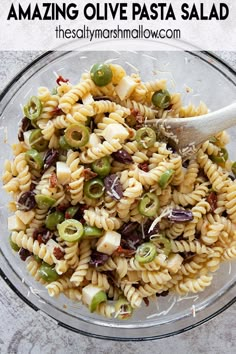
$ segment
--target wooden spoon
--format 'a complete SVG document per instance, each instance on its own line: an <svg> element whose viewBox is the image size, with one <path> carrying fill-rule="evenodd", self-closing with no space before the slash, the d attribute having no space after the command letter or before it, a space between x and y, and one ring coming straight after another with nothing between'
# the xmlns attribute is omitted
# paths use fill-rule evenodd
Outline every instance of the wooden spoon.
<svg viewBox="0 0 236 354"><path fill-rule="evenodd" d="M144 123L156 130L157 130L158 134L167 138L171 146L181 155L184 160L188 158L195 153L203 142L204 142L214 135L224 130L236 125L236 102L235 102L221 109L201 116L184 118L171 118L148 120Z"/></svg>

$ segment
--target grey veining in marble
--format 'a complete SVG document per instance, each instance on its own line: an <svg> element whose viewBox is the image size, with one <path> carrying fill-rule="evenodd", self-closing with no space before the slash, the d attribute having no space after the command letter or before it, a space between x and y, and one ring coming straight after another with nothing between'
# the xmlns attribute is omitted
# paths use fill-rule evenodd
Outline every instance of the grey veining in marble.
<svg viewBox="0 0 236 354"><path fill-rule="evenodd" d="M54 322L49 319L37 314L15 295L2 279L0 279L0 354L26 354L30 353L35 354L46 354L89 353L114 354L118 353L129 354L135 353L139 354L152 353L196 354L200 353L215 354L232 354L236 352L236 307L235 305L207 323L190 331L176 336L155 341L143 342L129 342L119 343L110 341L100 340L79 335L57 326ZM0 52L0 91L6 85L13 76L27 64L35 58L39 53L29 52L25 53L17 52ZM230 64L236 69L236 53L224 53L219 54Z"/></svg>

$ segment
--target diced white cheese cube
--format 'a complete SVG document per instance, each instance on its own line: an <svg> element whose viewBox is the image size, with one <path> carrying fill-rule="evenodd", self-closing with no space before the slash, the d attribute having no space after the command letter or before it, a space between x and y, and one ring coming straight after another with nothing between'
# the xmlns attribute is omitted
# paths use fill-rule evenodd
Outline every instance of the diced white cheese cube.
<svg viewBox="0 0 236 354"><path fill-rule="evenodd" d="M121 235L117 232L108 230L105 233L102 237L100 237L97 243L97 251L100 252L110 255L120 246L121 239Z"/></svg>
<svg viewBox="0 0 236 354"><path fill-rule="evenodd" d="M181 266L183 261L183 258L178 254L172 254L168 257L167 262L166 268L171 272L169 273L177 273Z"/></svg>
<svg viewBox="0 0 236 354"><path fill-rule="evenodd" d="M116 85L120 82L123 77L126 76L126 72L125 71L120 65L111 63L110 65L109 65L112 71L112 83Z"/></svg>
<svg viewBox="0 0 236 354"><path fill-rule="evenodd" d="M115 90L120 99L123 100L127 99L132 93L137 85L137 84L131 77L127 76L126 76L122 78L119 83L116 87Z"/></svg>
<svg viewBox="0 0 236 354"><path fill-rule="evenodd" d="M129 133L128 131L123 125L113 123L115 124L110 124L104 129L103 136L107 142L112 142L112 140L117 139L122 143L123 142L129 137Z"/></svg>
<svg viewBox="0 0 236 354"><path fill-rule="evenodd" d="M89 305L90 305L93 300L93 299L97 293L99 293L102 289L97 286L93 285L94 284L90 284L84 287L83 286L82 293L82 299L84 304Z"/></svg>
<svg viewBox="0 0 236 354"><path fill-rule="evenodd" d="M91 133L93 134L90 134L88 144L87 142L87 147L94 147L98 146L101 142L101 140L95 133Z"/></svg>
<svg viewBox="0 0 236 354"><path fill-rule="evenodd" d="M8 218L8 229L11 231L18 231L25 230L26 226L17 215L13 215L9 217Z"/></svg>
<svg viewBox="0 0 236 354"><path fill-rule="evenodd" d="M155 261L156 261L158 265L160 265L164 267L166 267L166 262L167 256L163 254L159 254L155 257Z"/></svg>
<svg viewBox="0 0 236 354"><path fill-rule="evenodd" d="M16 213L15 213L18 218L26 225L30 223L34 217L35 216L35 212L33 210L27 211L23 211L17 210Z"/></svg>
<svg viewBox="0 0 236 354"><path fill-rule="evenodd" d="M56 163L56 172L58 183L64 185L69 183L71 179L71 172L69 166L64 162L59 161L57 162Z"/></svg>
<svg viewBox="0 0 236 354"><path fill-rule="evenodd" d="M87 94L82 97L82 101L84 105L89 105L94 102L93 95L92 97L91 93L89 93Z"/></svg>
<svg viewBox="0 0 236 354"><path fill-rule="evenodd" d="M30 148L31 147L29 141L29 140L31 133L35 130L29 130L23 133L24 139L24 141L28 148L29 147Z"/></svg>

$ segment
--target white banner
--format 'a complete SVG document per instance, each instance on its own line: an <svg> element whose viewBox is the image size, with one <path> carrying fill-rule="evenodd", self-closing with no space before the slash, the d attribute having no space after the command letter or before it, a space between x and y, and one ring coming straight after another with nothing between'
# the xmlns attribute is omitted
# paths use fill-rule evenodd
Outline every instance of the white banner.
<svg viewBox="0 0 236 354"><path fill-rule="evenodd" d="M85 46L87 50L102 50L133 49L137 50L188 49L219 50L235 51L236 47L236 2L232 0L221 1L217 0L185 0L159 1L111 1L99 0L95 1L75 0L59 0L55 1L41 0L34 1L24 0L16 1L0 0L0 19L1 23L0 50L64 50L79 49ZM129 43L129 48L126 48L126 43Z"/></svg>

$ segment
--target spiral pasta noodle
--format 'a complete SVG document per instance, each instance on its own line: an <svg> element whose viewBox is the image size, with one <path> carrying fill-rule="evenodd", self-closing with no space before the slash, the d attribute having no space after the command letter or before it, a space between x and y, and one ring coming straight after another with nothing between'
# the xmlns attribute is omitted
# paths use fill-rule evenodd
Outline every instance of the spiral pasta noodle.
<svg viewBox="0 0 236 354"><path fill-rule="evenodd" d="M181 282L177 285L176 284L175 289L181 296L190 292L194 293L203 291L206 287L210 286L210 285L212 281L212 276L203 275L196 279L187 279Z"/></svg>
<svg viewBox="0 0 236 354"><path fill-rule="evenodd" d="M87 223L91 226L95 226L99 228L103 228L105 230L115 230L119 229L122 223L117 217L109 217L109 213L104 209L95 208L90 208L87 210L85 210L84 214L84 218Z"/></svg>
<svg viewBox="0 0 236 354"><path fill-rule="evenodd" d="M59 99L59 108L63 110L63 112L68 113L69 113L73 105L81 98L87 93L92 90L95 85L91 79L87 79L87 80L81 82L73 87Z"/></svg>
<svg viewBox="0 0 236 354"><path fill-rule="evenodd" d="M56 281L52 282L46 286L46 287L48 291L49 296L54 297L58 296L62 291L63 293L65 289L66 290L70 288L73 288L73 284L67 276L65 276Z"/></svg>
<svg viewBox="0 0 236 354"><path fill-rule="evenodd" d="M18 232L20 233L14 232L12 234L12 240L18 247L22 247L26 249L43 260L47 263L49 264L53 264L53 261L52 256L50 252L47 248L45 244L39 244L39 242L31 237L29 237L22 231Z"/></svg>
<svg viewBox="0 0 236 354"><path fill-rule="evenodd" d="M91 249L89 240L85 240L81 242L80 247L80 254L79 261L78 265L70 280L74 285L79 286L80 284L83 280L86 275L87 271L89 267L89 263L91 254Z"/></svg>

